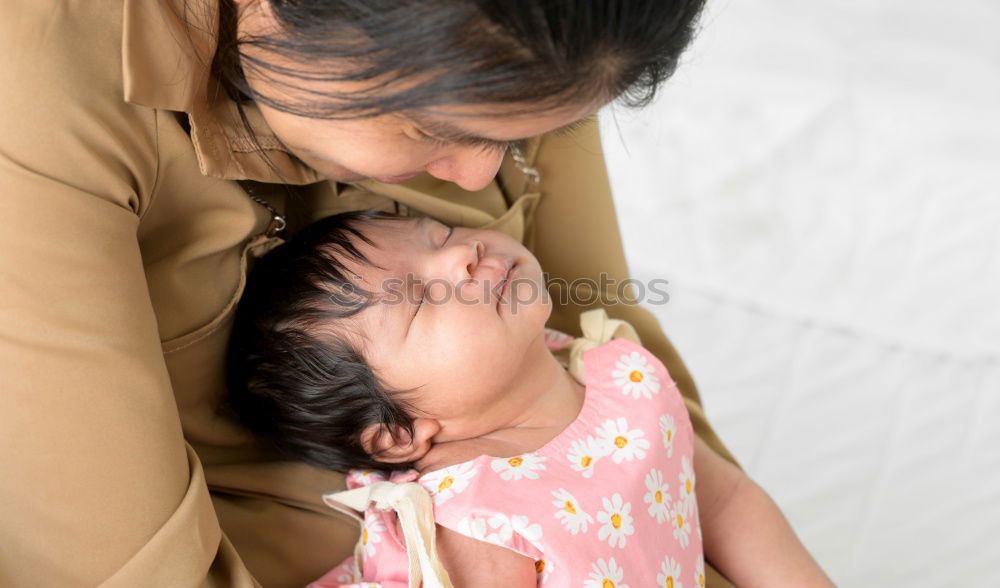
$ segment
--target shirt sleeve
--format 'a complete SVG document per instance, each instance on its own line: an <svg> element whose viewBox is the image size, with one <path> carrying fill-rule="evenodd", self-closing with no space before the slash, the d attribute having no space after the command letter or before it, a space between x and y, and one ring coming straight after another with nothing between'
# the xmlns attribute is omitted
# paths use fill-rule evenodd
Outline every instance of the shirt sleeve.
<svg viewBox="0 0 1000 588"><path fill-rule="evenodd" d="M0 17L0 69L6 78L0 88L0 349L0 428L5 440L0 447L0 585L34 586L77 585L134 586L255 586L218 524L198 459L185 443L163 358L136 233L141 214L155 188L157 169L155 113L122 102L119 60L121 31L108 23L109 2L92 2L71 10L65 3L46 1L5 6Z"/></svg>

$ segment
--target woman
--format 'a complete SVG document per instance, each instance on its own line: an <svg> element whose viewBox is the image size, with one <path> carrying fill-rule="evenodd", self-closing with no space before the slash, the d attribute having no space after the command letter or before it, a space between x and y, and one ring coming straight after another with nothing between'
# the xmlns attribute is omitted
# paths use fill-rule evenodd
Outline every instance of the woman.
<svg viewBox="0 0 1000 588"><path fill-rule="evenodd" d="M701 2L654 0L629 2L485 0L324 0L94 0L84 3L30 0L8 8L0 22L3 70L8 78L0 96L0 209L6 222L0 237L0 360L5 404L0 423L10 441L0 445L0 585L187 586L299 586L326 571L352 549L357 529L317 500L343 482L339 475L268 459L238 428L215 415L223 384L222 355L248 262L306 223L340 211L372 207L437 218L447 223L498 228L526 241L555 279L627 277L592 113L616 97L642 103L671 72L689 39ZM702 415L691 379L651 315L636 306L614 305L609 312L634 324L647 347L662 357L686 394L698 435L728 456ZM571 331L582 308L604 301L596 291L587 302L569 301L556 310L552 326Z"/></svg>

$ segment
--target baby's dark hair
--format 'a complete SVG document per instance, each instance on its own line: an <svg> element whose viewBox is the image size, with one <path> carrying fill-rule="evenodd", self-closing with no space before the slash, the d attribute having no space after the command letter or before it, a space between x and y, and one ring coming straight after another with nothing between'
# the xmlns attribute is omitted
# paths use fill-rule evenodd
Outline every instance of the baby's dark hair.
<svg viewBox="0 0 1000 588"><path fill-rule="evenodd" d="M412 464L387 464L376 460L362 447L361 434L369 425L380 424L393 434L403 431L412 436L412 421L402 394L384 388L357 348L358 337L352 337L348 319L374 303L374 294L357 286L345 261L372 265L357 247L358 242L373 244L360 229L375 220L404 218L380 212L363 211L338 214L315 222L256 261L237 309L226 358L228 396L222 411L236 418L277 456L340 472L352 468L406 468Z"/></svg>

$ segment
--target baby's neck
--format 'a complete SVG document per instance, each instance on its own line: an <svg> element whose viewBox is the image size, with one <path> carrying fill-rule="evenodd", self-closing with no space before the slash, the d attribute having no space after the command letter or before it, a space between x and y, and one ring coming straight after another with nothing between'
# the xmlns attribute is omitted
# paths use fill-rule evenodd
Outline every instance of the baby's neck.
<svg viewBox="0 0 1000 588"><path fill-rule="evenodd" d="M514 456L539 449L568 427L578 417L584 401L584 387L574 379L543 344L537 364L530 374L526 373L517 384L528 387L520 392L533 401L521 413L519 418L505 426L471 438L435 443L427 454L414 465L419 472L431 471L473 459L481 455L488 455L501 458Z"/></svg>

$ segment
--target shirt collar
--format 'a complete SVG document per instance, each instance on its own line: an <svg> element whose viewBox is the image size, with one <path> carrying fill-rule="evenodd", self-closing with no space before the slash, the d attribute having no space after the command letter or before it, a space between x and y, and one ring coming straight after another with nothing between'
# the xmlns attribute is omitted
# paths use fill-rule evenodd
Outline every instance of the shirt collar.
<svg viewBox="0 0 1000 588"><path fill-rule="evenodd" d="M122 52L123 60L124 98L126 102L147 107L187 113L190 124L190 134L201 172L206 175L233 180L250 180L272 183L306 184L326 179L290 154L269 128L255 104L243 104L256 140L245 130L234 101L228 97L218 81L211 75L210 66L217 46L218 4L217 0L124 0Z"/></svg>

